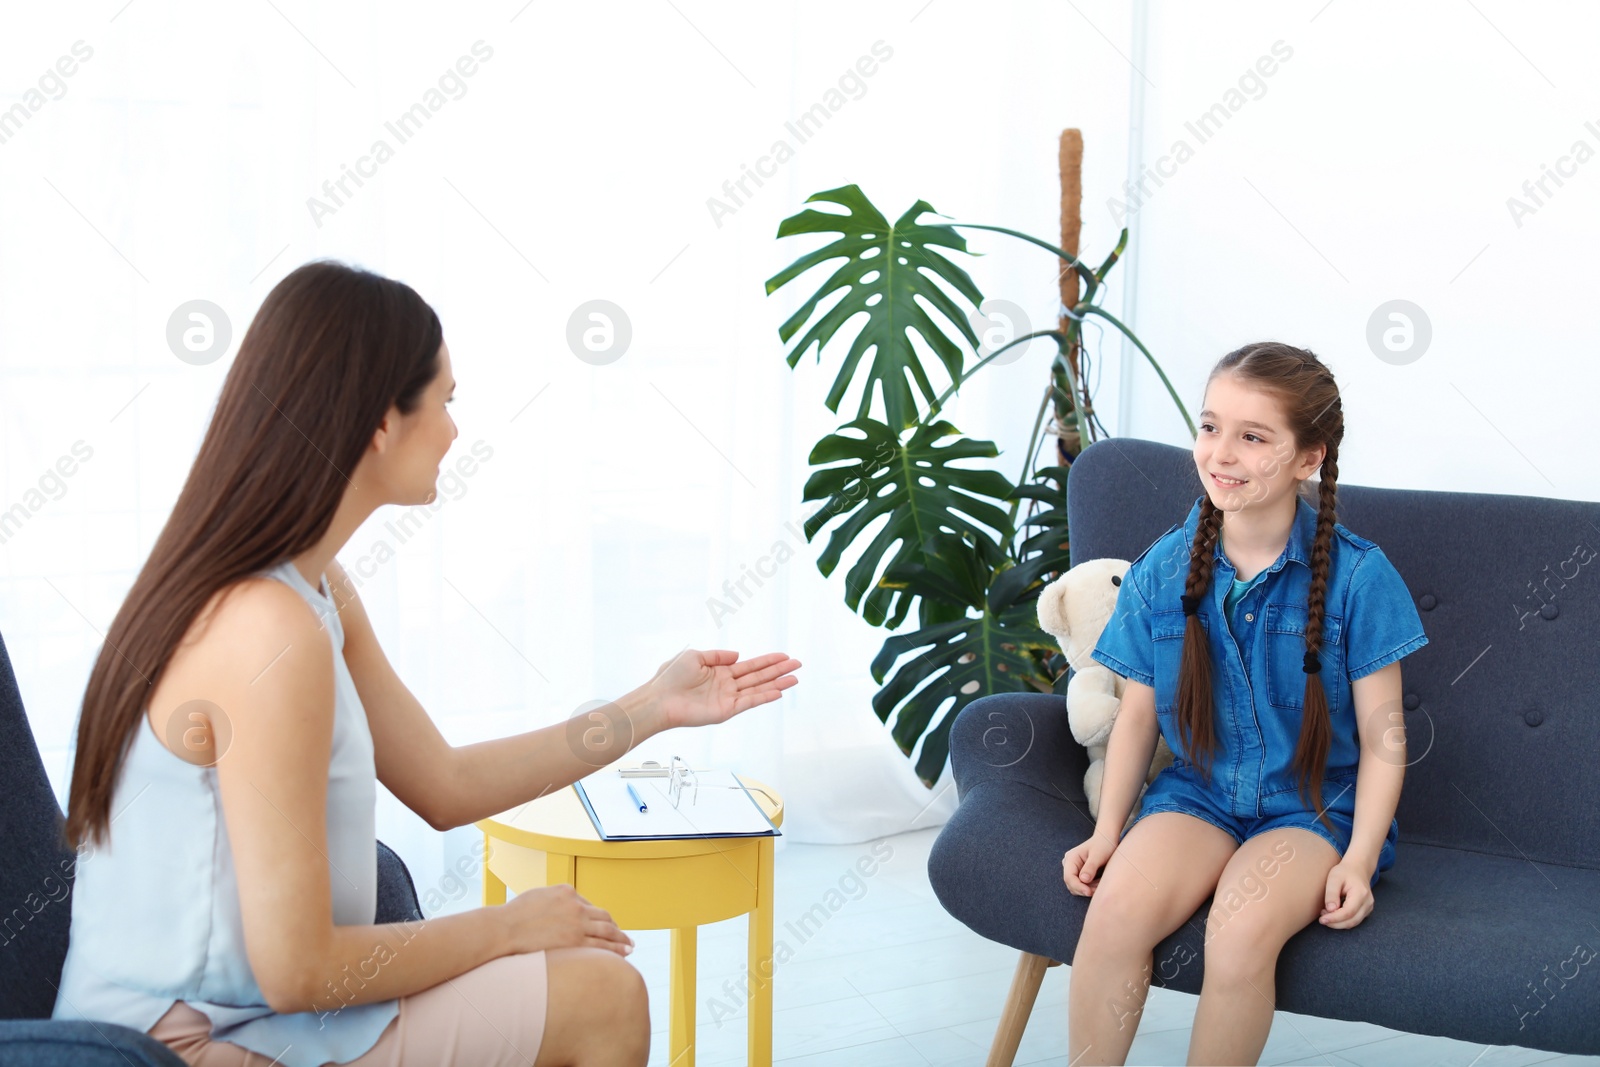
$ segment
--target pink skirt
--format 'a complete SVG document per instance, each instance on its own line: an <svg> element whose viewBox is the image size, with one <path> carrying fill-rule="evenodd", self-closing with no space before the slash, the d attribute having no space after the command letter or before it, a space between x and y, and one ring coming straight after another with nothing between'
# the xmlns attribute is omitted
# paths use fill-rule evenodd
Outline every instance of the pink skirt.
<svg viewBox="0 0 1600 1067"><path fill-rule="evenodd" d="M548 1003L548 977L545 951L505 955L421 992L400 998L399 1013L368 1052L346 1063L353 1067L406 1067L455 1063L502 1067L532 1067L544 1035ZM211 1040L209 1018L180 999L148 1032L193 1067L270 1067L274 1061L234 1043Z"/></svg>

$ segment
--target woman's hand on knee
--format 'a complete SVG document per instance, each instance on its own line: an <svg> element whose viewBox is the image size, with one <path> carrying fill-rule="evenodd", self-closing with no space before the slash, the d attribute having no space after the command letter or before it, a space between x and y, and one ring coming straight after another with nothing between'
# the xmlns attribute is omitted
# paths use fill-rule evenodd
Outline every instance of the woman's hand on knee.
<svg viewBox="0 0 1600 1067"><path fill-rule="evenodd" d="M1069 891L1076 895L1091 896L1098 885L1106 863L1117 847L1117 841L1096 834L1068 851L1063 858L1064 881Z"/></svg>
<svg viewBox="0 0 1600 1067"><path fill-rule="evenodd" d="M498 906L508 923L510 943L514 952L531 952L554 948L583 947L605 948L625 957L633 951L634 943L615 923L607 911L589 903L567 882L521 892L504 904Z"/></svg>

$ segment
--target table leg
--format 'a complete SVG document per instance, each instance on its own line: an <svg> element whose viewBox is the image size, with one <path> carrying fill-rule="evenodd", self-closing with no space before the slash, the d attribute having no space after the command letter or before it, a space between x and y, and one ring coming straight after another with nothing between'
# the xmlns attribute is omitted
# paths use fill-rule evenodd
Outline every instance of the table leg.
<svg viewBox="0 0 1600 1067"><path fill-rule="evenodd" d="M671 930L671 970L669 1067L693 1067L696 1023L697 941L697 927L685 927Z"/></svg>
<svg viewBox="0 0 1600 1067"><path fill-rule="evenodd" d="M482 902L485 906L505 904L507 899L507 888L504 882L491 872L489 866L489 858L495 844L490 834L484 833L484 856L482 872L483 878L483 898Z"/></svg>
<svg viewBox="0 0 1600 1067"><path fill-rule="evenodd" d="M757 889L757 904L750 914L748 938L748 979L749 983L747 1031L749 1067L772 1067L772 1028L774 963L773 958L774 878L775 838L766 837L758 840Z"/></svg>

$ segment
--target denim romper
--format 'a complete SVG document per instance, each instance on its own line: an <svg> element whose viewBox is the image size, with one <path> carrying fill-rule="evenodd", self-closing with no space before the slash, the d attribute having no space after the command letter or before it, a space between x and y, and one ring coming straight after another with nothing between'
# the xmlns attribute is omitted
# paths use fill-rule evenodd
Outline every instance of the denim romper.
<svg viewBox="0 0 1600 1067"><path fill-rule="evenodd" d="M1302 800L1292 763L1300 729L1306 675L1303 664L1317 509L1299 496L1288 542L1277 560L1242 587L1230 613L1224 615L1224 600L1231 600L1237 572L1216 541L1212 580L1196 612L1209 640L1218 744L1208 785L1182 745L1176 721L1176 692L1186 618L1180 604L1204 496L1196 498L1185 521L1170 528L1132 562L1122 581L1115 607L1091 657L1123 677L1153 687L1160 730L1175 758L1144 791L1137 818L1159 811L1182 811L1224 829L1240 843L1270 829L1299 826L1321 835L1343 856L1352 832L1361 744L1351 683L1428 644L1413 598L1400 575L1378 546L1336 523L1330 550L1320 674L1331 716L1331 736L1321 794L1326 814L1339 832L1332 835ZM1371 882L1394 863L1399 820L1392 818Z"/></svg>

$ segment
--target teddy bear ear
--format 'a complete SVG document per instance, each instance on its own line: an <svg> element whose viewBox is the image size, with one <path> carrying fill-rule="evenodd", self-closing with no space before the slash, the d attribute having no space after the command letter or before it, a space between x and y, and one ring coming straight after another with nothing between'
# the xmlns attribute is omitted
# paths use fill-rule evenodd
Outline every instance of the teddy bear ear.
<svg viewBox="0 0 1600 1067"><path fill-rule="evenodd" d="M1041 591L1037 600L1036 612L1040 627L1059 641L1066 635L1067 627L1064 603L1068 590L1068 574L1064 573Z"/></svg>

